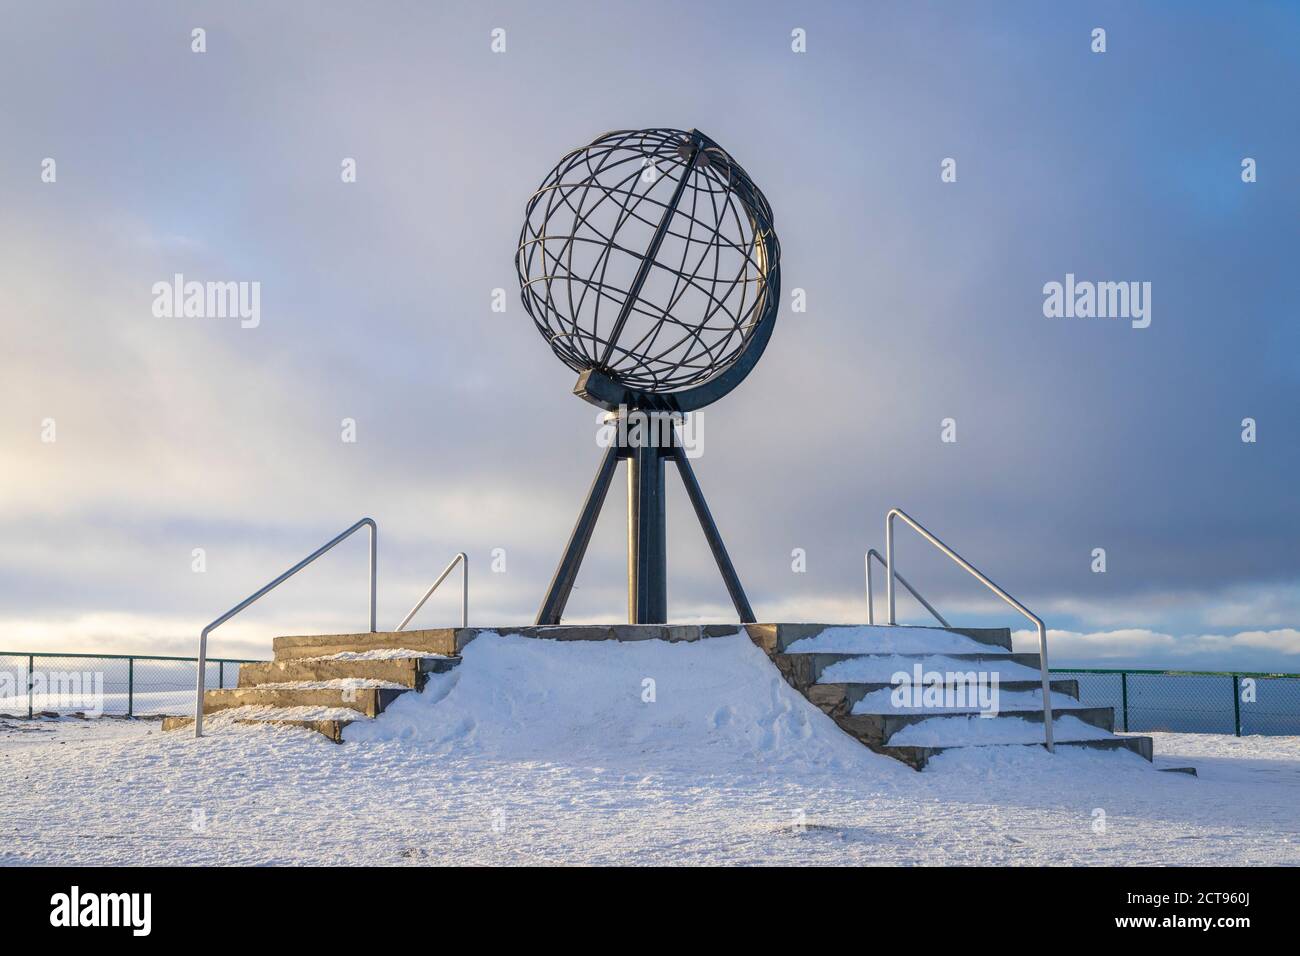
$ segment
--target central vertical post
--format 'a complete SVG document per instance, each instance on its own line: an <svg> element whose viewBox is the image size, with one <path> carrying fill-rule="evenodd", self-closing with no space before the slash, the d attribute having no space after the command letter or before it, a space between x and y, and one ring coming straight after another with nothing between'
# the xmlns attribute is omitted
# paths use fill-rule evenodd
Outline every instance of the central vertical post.
<svg viewBox="0 0 1300 956"><path fill-rule="evenodd" d="M665 490L664 467L665 450L654 443L640 442L626 449L628 468L628 534L629 624L666 623L667 615L666 579L667 575Z"/></svg>
<svg viewBox="0 0 1300 956"><path fill-rule="evenodd" d="M633 624L667 624L667 583L665 462L675 463L741 622L752 623L755 618L677 433L672 416L635 410L605 419L616 428L535 621L539 625L559 625L619 461L628 462L628 621Z"/></svg>

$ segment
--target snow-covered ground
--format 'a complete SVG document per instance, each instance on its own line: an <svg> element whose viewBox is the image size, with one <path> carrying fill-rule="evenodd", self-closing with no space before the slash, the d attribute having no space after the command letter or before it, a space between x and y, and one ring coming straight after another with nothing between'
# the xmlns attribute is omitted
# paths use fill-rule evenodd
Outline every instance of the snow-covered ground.
<svg viewBox="0 0 1300 956"><path fill-rule="evenodd" d="M405 695L377 720L349 726L342 747L306 730L235 725L214 715L203 741L148 721L0 720L0 862L109 864L212 863L426 864L431 863L926 863L1300 864L1300 738L1156 735L1156 767L1197 766L1200 777L1161 772L1129 752L1060 751L1055 757L1036 747L987 747L941 755L922 774L863 748L784 683L761 653L741 636L687 644L554 642L485 635L468 646L459 669L432 678L424 693Z"/></svg>
<svg viewBox="0 0 1300 956"><path fill-rule="evenodd" d="M71 713L82 712L91 716L106 714L126 715L128 707L128 696L125 691L96 693L89 692L78 694L33 694L32 705L35 712ZM136 690L131 701L133 713L140 716L158 716L181 713L193 708L195 695L194 680L192 676L188 682L176 681L176 685L164 690ZM26 716L29 697L24 693L6 696L0 695L0 718Z"/></svg>

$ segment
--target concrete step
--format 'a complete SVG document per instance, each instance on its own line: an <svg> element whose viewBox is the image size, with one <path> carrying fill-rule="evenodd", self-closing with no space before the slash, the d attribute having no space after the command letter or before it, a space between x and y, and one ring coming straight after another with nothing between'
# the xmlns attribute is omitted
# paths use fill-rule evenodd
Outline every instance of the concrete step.
<svg viewBox="0 0 1300 956"><path fill-rule="evenodd" d="M1056 740L1054 746L1061 749L1080 748L1115 751L1127 750L1137 754L1150 762L1153 758L1153 738L1144 736L1124 736L1090 740ZM931 758L941 753L968 747L918 746L886 746L878 750L919 770L922 769ZM1045 747L1045 743L970 745L982 749L986 747Z"/></svg>
<svg viewBox="0 0 1300 956"><path fill-rule="evenodd" d="M801 623L797 624L749 624L744 626L749 637L770 656L783 653L793 644L804 639L816 637L826 631L848 634L850 628L879 628L879 636L897 640L902 638L924 643L928 634L933 641L944 637L934 631L964 636L980 644L988 645L991 650L1011 651L1012 647L1010 628L959 628L863 625Z"/></svg>
<svg viewBox="0 0 1300 956"><path fill-rule="evenodd" d="M560 624L499 628L498 632L505 635L515 635L535 639L590 642L597 641L635 642L649 640L657 640L675 643L680 642L691 642L714 637L734 636L740 632L741 625L616 624L608 625L570 625Z"/></svg>
<svg viewBox="0 0 1300 956"><path fill-rule="evenodd" d="M895 686L889 683L845 682L841 683L818 683L807 687L805 694L810 701L829 714L843 713L848 714L869 694L892 693ZM1051 680L1050 685L1054 701L1077 703L1079 695L1078 681L1073 679ZM1040 680L1028 681L1011 681L999 682L998 691L1016 694L1033 693L1041 690ZM961 685L955 681L944 681L940 687L959 689ZM903 713L907 709L900 709L895 712Z"/></svg>
<svg viewBox="0 0 1300 956"><path fill-rule="evenodd" d="M853 714L831 714L840 727L864 743L875 748L883 747L899 732L909 726L938 718L966 718L972 720L992 722L1015 719L1041 724L1043 720L1043 710L1021 709L1002 710L995 718L980 717L977 709L972 708L964 711L947 711L939 713ZM1113 732L1113 709L1097 707L1062 707L1053 705L1053 722L1063 717L1073 717L1102 731Z"/></svg>
<svg viewBox="0 0 1300 956"><path fill-rule="evenodd" d="M1044 718L1044 713L1040 705L1030 707L1022 706L1004 707L993 717L984 717L976 707L935 710L919 710L911 712L852 714L856 718L879 718L883 720L886 741L905 727L935 718L961 718L988 721L1015 719L1041 724ZM1087 706L1074 702L1064 703L1053 701L1052 712L1054 721L1064 717L1072 717L1110 734L1114 729L1113 708Z"/></svg>
<svg viewBox="0 0 1300 956"><path fill-rule="evenodd" d="M204 715L231 708L251 707L289 708L293 707L342 708L353 710L366 717L375 717L410 688L402 687L343 687L281 686L273 685L204 691Z"/></svg>
<svg viewBox="0 0 1300 956"><path fill-rule="evenodd" d="M439 628L396 632L368 632L349 634L285 636L273 638L273 656L276 661L298 660L325 657L348 652L359 653L390 649L406 649L444 656L457 656L480 630L471 628Z"/></svg>
<svg viewBox="0 0 1300 956"><path fill-rule="evenodd" d="M248 688L271 683L300 682L315 682L342 679L367 679L397 684L410 689L421 690L429 674L444 673L460 663L460 657L401 657L397 658L359 658L347 659L325 658L277 661L240 665L238 687Z"/></svg>
<svg viewBox="0 0 1300 956"><path fill-rule="evenodd" d="M888 682L894 673L901 671L911 674L918 663L926 671L935 670L958 673L981 672L998 673L1001 681L1041 679L1039 654L990 651L986 653L947 653L943 654L915 653L866 654L860 653L779 653L771 658L790 684L801 689L824 680L831 682Z"/></svg>
<svg viewBox="0 0 1300 956"><path fill-rule="evenodd" d="M317 720L313 719L260 717L258 718L235 718L234 722L243 725L266 725L296 727L316 731L335 743L342 743L342 730L354 721L349 720L333 719ZM168 716L163 718L162 727L164 732L192 727L195 719L191 716Z"/></svg>
<svg viewBox="0 0 1300 956"><path fill-rule="evenodd" d="M343 652L362 652L385 649L404 648L445 656L457 656L478 634L493 630L504 635L513 635L533 639L569 641L602 641L633 642L647 640L662 640L672 642L688 642L740 633L739 625L571 625L506 627L493 629L473 627L327 635L281 636L273 640L274 659L278 661L328 656Z"/></svg>

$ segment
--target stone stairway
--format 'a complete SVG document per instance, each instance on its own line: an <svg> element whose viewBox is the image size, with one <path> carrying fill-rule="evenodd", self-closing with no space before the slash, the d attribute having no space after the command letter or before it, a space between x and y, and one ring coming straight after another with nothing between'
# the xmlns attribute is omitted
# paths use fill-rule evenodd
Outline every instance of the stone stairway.
<svg viewBox="0 0 1300 956"><path fill-rule="evenodd" d="M742 629L769 656L784 679L862 744L921 769L933 755L961 747L1041 746L1044 740L1039 655L1012 652L1010 629L850 626L815 624L749 624ZM238 687L205 691L203 713L242 723L263 723L310 728L338 743L347 724L377 716L405 692L422 690L429 675L448 671L460 664L462 651L484 628L443 628L412 631L275 637L273 661L240 665ZM1115 735L1113 709L1081 705L1077 680L1055 680L1051 681L1053 727L1056 746L1132 751L1151 761L1153 741L1148 737ZM547 640L574 641L690 641L736 635L736 625L562 625L501 628L501 633ZM901 671L932 682L930 697L898 703L892 678ZM193 725L193 716L165 717L164 730ZM972 687L986 691L984 698L969 693ZM989 696L996 676L996 697Z"/></svg>
<svg viewBox="0 0 1300 956"><path fill-rule="evenodd" d="M477 633L475 629L445 628L412 631L278 637L273 640L273 661L241 665L236 688L206 690L204 696L204 713L243 723L305 727L319 732L339 743L344 728L353 721L375 717L405 692L422 690L429 675L448 671L460 663L460 652ZM164 731L193 725L193 715L163 718Z"/></svg>
<svg viewBox="0 0 1300 956"><path fill-rule="evenodd" d="M1038 653L1013 653L1009 629L989 629L775 624L746 626L751 639L767 652L785 679L847 732L872 749L920 769L936 754L963 747L1044 745L1043 707ZM1115 735L1113 709L1081 705L1077 680L1051 680L1052 716L1055 746L1130 750L1151 761L1152 738ZM916 699L895 700L894 674L908 673L923 690ZM996 676L996 698L991 696Z"/></svg>

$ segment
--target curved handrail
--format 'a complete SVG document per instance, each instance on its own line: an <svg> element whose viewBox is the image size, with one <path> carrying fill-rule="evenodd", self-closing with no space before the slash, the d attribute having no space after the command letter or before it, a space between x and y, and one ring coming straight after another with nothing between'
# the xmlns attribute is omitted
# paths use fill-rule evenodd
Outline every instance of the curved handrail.
<svg viewBox="0 0 1300 956"><path fill-rule="evenodd" d="M367 517L360 520L275 579L207 625L201 632L197 664L195 723L195 738L202 737L203 699L205 689L206 645L209 633L294 575L364 526L370 529L370 583L369 626L371 634L376 631L376 585L377 525L373 519Z"/></svg>
<svg viewBox="0 0 1300 956"><path fill-rule="evenodd" d="M468 559L466 553L460 551L450 562L402 621L394 630L401 632L439 586L448 576L458 563L462 565L461 626L467 627L468 603Z"/></svg>
<svg viewBox="0 0 1300 956"><path fill-rule="evenodd" d="M891 508L886 517L886 553L888 624L896 624L895 601L893 550L893 518L900 517L919 534L1028 619L1036 626L1038 633L1046 747L1049 752L1054 752L1054 746L1048 665L1046 628L1043 621L913 518L899 508Z"/></svg>
<svg viewBox="0 0 1300 956"><path fill-rule="evenodd" d="M868 613L868 624L874 625L874 588L871 561L873 557L881 566L887 568L884 558L875 548L867 550L865 559L866 577L866 593ZM942 627L946 628L951 626L948 621L900 574L896 574L896 578L922 606L926 608Z"/></svg>

